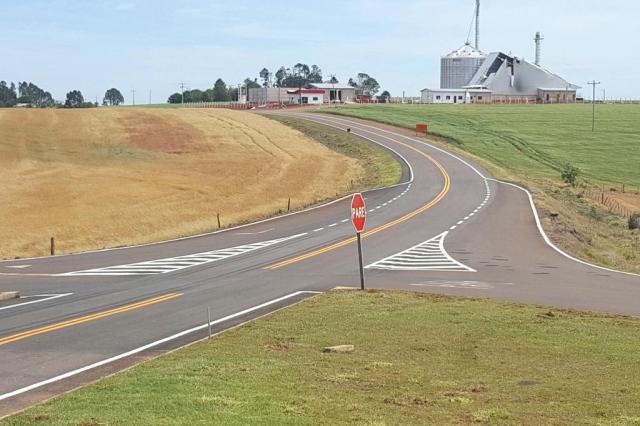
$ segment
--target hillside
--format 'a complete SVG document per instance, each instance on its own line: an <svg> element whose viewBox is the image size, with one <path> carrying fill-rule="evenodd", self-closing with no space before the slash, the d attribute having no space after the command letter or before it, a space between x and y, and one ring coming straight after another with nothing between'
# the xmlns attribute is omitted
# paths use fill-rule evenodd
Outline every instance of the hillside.
<svg viewBox="0 0 640 426"><path fill-rule="evenodd" d="M289 196L293 208L299 208L347 192L352 181L358 182L364 172L355 160L336 153L296 131L266 118L253 114L228 110L100 108L81 110L42 109L0 110L0 259L48 254L50 237L55 236L58 254L155 241L216 230L218 212L223 226L271 216L286 208Z"/></svg>

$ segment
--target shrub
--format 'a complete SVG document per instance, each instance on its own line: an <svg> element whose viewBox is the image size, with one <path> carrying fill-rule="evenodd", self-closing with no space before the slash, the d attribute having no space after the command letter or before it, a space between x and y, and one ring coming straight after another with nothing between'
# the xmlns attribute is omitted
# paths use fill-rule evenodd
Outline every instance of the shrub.
<svg viewBox="0 0 640 426"><path fill-rule="evenodd" d="M630 230L639 229L640 227L640 213L636 213L632 215L631 215L628 220L628 227Z"/></svg>
<svg viewBox="0 0 640 426"><path fill-rule="evenodd" d="M562 180L566 183L571 184L571 186L575 186L576 184L577 177L580 171L577 167L574 166L567 162L563 167L561 172L561 176Z"/></svg>

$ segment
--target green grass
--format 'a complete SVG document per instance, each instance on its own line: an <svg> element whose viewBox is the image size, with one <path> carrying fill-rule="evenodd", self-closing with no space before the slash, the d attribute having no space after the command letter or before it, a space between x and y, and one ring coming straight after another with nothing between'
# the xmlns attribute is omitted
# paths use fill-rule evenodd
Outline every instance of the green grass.
<svg viewBox="0 0 640 426"><path fill-rule="evenodd" d="M568 162L581 169L581 176L593 181L613 184L623 182L629 185L640 185L640 105L596 105L597 120L595 133L591 131L592 110L590 105L576 104L572 105L521 105L517 106L459 105L389 105L345 106L323 111L368 119L413 129L417 123L428 123L432 134L447 137L463 149L520 176L559 179L561 166Z"/></svg>
<svg viewBox="0 0 640 426"><path fill-rule="evenodd" d="M300 119L274 115L269 115L269 117L297 130L326 146L334 151L358 160L365 172L360 182L354 182L354 187L361 191L388 186L399 183L402 176L402 167L398 160L390 153L378 145L356 136L324 125Z"/></svg>
<svg viewBox="0 0 640 426"><path fill-rule="evenodd" d="M606 316L500 302L395 292L345 292L331 292L293 307L131 369L4 420L7 425L37 424L44 425L91 424L133 425L148 424L426 424L486 423L493 424L590 424L611 425L640 424L640 351L640 319ZM322 354L324 345L353 344L356 350L349 354Z"/></svg>

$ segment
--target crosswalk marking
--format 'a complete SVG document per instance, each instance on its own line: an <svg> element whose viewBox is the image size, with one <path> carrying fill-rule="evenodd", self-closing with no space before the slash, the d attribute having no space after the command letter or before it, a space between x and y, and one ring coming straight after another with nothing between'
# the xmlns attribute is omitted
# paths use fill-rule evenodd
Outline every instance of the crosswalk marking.
<svg viewBox="0 0 640 426"><path fill-rule="evenodd" d="M366 266L369 269L406 270L454 271L459 271L476 272L475 270L455 260L448 254L444 248L444 240L448 233L447 231L424 242L398 253Z"/></svg>
<svg viewBox="0 0 640 426"><path fill-rule="evenodd" d="M233 257L267 247L306 235L306 233L303 233L287 237L256 243L229 248L163 259L154 260L122 265L63 273L57 276L116 276L139 275L152 275L168 273Z"/></svg>

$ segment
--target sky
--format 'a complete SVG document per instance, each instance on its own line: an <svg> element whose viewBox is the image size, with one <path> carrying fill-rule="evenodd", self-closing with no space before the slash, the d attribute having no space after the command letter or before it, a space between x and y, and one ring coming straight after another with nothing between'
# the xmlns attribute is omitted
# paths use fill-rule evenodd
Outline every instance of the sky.
<svg viewBox="0 0 640 426"><path fill-rule="evenodd" d="M476 0L326 0L315 2L232 0L91 0L0 0L4 17L0 26L0 38L5 54L0 64L0 80L33 82L62 100L69 90L80 89L87 100L102 99L106 90L114 86L122 92L127 103L131 103L134 89L136 103L162 103L184 83L190 88L209 88L219 76L228 83L237 85L247 77L255 78L264 66L274 72L282 65L290 67L299 62L319 65L326 76L333 73L343 83L360 72L367 72L394 96L418 96L421 88L439 88L439 62L441 56L463 45L467 39ZM640 99L640 39L638 32L640 17L640 2L633 0L482 0L480 48L485 52L500 51L533 60L535 31L543 32L542 65L582 88L581 92L590 97L589 80L600 80L597 97Z"/></svg>

